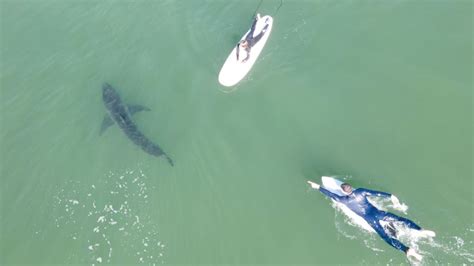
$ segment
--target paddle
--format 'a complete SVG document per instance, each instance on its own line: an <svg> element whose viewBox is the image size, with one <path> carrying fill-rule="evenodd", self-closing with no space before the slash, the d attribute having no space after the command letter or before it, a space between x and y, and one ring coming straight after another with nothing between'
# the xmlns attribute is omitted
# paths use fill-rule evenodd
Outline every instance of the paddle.
<svg viewBox="0 0 474 266"><path fill-rule="evenodd" d="M256 16L257 12L261 5L263 1L264 0L261 0L258 5L253 14L251 19L254 20L252 19Z"/></svg>

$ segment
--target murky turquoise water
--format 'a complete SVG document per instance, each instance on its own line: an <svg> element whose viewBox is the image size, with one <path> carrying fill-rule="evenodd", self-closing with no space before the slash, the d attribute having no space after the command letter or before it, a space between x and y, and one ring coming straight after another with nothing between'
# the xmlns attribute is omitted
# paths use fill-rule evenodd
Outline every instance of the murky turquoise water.
<svg viewBox="0 0 474 266"><path fill-rule="evenodd" d="M263 0L259 12L274 15L274 28L266 47L248 77L229 94L216 82L219 70L236 41L248 28L259 1L50 1L0 1L0 30L1 71L0 82L0 167L1 195L0 264L98 264L102 263L191 264L407 264L406 257L375 236L353 227L320 193L309 191L306 180L334 174L358 186L392 192L410 207L407 216L421 225L438 233L434 240L417 243L426 264L474 264L473 156L472 1L286 1L276 15L279 1ZM141 151L116 126L98 136L105 110L101 97L101 86L105 81L113 85L126 103L147 105L153 111L137 114L134 119L139 128L173 158L175 166Z"/></svg>

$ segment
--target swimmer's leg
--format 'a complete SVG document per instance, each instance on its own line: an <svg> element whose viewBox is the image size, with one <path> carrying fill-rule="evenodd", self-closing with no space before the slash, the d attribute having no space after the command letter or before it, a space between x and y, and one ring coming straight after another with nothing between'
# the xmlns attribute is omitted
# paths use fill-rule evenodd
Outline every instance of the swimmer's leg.
<svg viewBox="0 0 474 266"><path fill-rule="evenodd" d="M408 227L412 229L418 230L422 230L420 226L417 225L417 224L410 220L406 218L395 215L387 212L385 215L386 218L392 219L396 221L401 222L407 226Z"/></svg>
<svg viewBox="0 0 474 266"><path fill-rule="evenodd" d="M393 247L405 253L406 253L409 248L404 245L399 241L396 239L389 236L385 231L378 220L374 220L368 223L372 226L372 227L379 235L383 240Z"/></svg>
<svg viewBox="0 0 474 266"><path fill-rule="evenodd" d="M263 31L261 32L250 41L250 46L253 47L263 36L265 32Z"/></svg>
<svg viewBox="0 0 474 266"><path fill-rule="evenodd" d="M384 227L384 230L389 231L387 232L390 237L396 238L398 237L398 233L393 223L392 222L388 222L388 224L386 225L381 226Z"/></svg>
<svg viewBox="0 0 474 266"><path fill-rule="evenodd" d="M398 216L391 213L386 212L384 217L383 220L393 222L400 222L407 226L408 228L416 230L415 232L418 232L415 234L419 237L435 237L436 233L432 231L428 230L424 230L419 226L415 223L409 219Z"/></svg>
<svg viewBox="0 0 474 266"><path fill-rule="evenodd" d="M255 29L258 19L256 16L251 26L250 32L247 35L245 39L248 40L253 38L253 36Z"/></svg>

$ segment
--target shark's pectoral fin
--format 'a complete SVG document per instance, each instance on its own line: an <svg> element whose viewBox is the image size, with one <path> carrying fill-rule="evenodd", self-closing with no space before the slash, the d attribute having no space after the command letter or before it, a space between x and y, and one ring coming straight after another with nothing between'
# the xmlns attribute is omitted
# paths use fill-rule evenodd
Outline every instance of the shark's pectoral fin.
<svg viewBox="0 0 474 266"><path fill-rule="evenodd" d="M128 110L131 116L132 115L133 115L138 112L143 111L150 111L151 109L147 107L139 105L128 105Z"/></svg>
<svg viewBox="0 0 474 266"><path fill-rule="evenodd" d="M114 124L114 121L107 115L106 115L103 120L102 124L101 125L100 134L98 135L101 135L106 129Z"/></svg>

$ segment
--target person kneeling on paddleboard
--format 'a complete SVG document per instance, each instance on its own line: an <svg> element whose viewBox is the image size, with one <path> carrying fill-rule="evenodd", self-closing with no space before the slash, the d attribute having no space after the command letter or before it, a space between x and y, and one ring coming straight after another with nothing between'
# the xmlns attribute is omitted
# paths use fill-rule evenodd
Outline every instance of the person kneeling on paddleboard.
<svg viewBox="0 0 474 266"><path fill-rule="evenodd" d="M240 41L237 45L236 54L237 61L239 61L239 52L240 48L245 49L243 50L247 53L247 57L242 60L242 63L245 63L250 57L250 51L253 46L260 40L266 31L268 27L268 23L257 36L253 36L254 32L257 22L260 18L260 14L257 14L251 27L251 29L244 39Z"/></svg>
<svg viewBox="0 0 474 266"><path fill-rule="evenodd" d="M413 256L418 260L422 260L422 256L418 254L415 250L407 247L395 238L397 233L393 226L393 222L400 222L407 226L408 228L418 230L425 236L434 237L435 235L434 231L425 230L410 220L385 211L380 210L370 203L367 198L369 196L386 197L390 197L394 206L401 206L401 205L397 197L385 192L374 191L362 188L354 189L348 184L346 183L341 184L341 189L347 196L340 196L331 192L313 181L307 181L311 186L313 188L318 190L327 196L336 201L343 204L355 213L365 219L370 226L377 232L382 239L395 248L404 252L408 256ZM382 221L388 222L388 230L390 235L386 232L380 222Z"/></svg>

